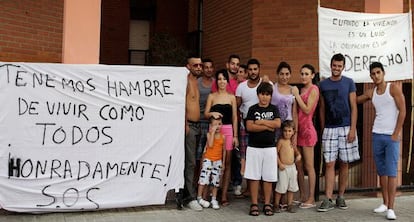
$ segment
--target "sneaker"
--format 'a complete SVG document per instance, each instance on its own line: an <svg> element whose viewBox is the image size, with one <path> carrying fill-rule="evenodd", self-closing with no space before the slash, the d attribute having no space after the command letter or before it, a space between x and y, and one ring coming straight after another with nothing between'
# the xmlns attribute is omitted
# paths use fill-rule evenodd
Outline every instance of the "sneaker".
<svg viewBox="0 0 414 222"><path fill-rule="evenodd" d="M202 207L207 208L210 206L210 203L207 201L201 198L201 199L198 200L198 202Z"/></svg>
<svg viewBox="0 0 414 222"><path fill-rule="evenodd" d="M219 204L217 200L212 200L211 202L212 208L218 210L216 209L220 209L220 208Z"/></svg>
<svg viewBox="0 0 414 222"><path fill-rule="evenodd" d="M203 208L202 207L197 201L198 200L194 200L190 202L189 202L187 206L191 209L195 211L202 211Z"/></svg>
<svg viewBox="0 0 414 222"><path fill-rule="evenodd" d="M331 200L327 199L323 200L320 206L317 210L317 211L322 212L326 212L332 209L334 209L334 205L335 206L333 202Z"/></svg>
<svg viewBox="0 0 414 222"><path fill-rule="evenodd" d="M241 188L242 190L242 186L240 185L238 185L234 187L234 195L238 196L242 195Z"/></svg>
<svg viewBox="0 0 414 222"><path fill-rule="evenodd" d="M375 213L382 213L387 211L388 210L387 206L386 206L383 204L381 204L381 205L373 210Z"/></svg>
<svg viewBox="0 0 414 222"><path fill-rule="evenodd" d="M348 209L348 207L345 202L345 199L343 197L339 197L339 195L336 200L336 206L341 209L346 210L344 209Z"/></svg>
<svg viewBox="0 0 414 222"><path fill-rule="evenodd" d="M395 220L397 218L394 211L392 210L394 209L388 209L387 212L386 218L389 220Z"/></svg>

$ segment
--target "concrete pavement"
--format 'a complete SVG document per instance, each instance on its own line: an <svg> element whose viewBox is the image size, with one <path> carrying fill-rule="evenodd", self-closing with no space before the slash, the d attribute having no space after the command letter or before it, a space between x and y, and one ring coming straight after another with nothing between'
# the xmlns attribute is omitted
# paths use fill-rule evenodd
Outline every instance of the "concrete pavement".
<svg viewBox="0 0 414 222"><path fill-rule="evenodd" d="M316 208L306 209L298 209L297 213L282 212L273 216L266 216L261 212L260 216L254 217L248 215L249 203L249 199L231 199L230 205L217 210L211 208L205 209L199 213L186 208L180 211L175 209L175 203L169 200L165 205L106 210L91 212L56 213L40 214L25 214L9 212L0 209L0 222L40 222L57 222L61 221L70 222L115 222L156 221L187 221L191 222L204 221L221 221L225 222L236 221L282 221L286 222L291 221L333 221L337 222L346 221L362 221L366 222L375 221L387 221L385 217L385 213L378 214L373 212L374 208L381 204L382 200L380 197L353 196L345 195L349 209L343 210L336 208L327 212L317 212ZM414 221L414 193L403 193L396 199L395 210L398 221Z"/></svg>

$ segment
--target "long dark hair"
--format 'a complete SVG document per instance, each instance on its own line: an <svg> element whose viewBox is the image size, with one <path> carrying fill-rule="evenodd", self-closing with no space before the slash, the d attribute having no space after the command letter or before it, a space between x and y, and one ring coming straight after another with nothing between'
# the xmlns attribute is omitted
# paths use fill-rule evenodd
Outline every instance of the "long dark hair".
<svg viewBox="0 0 414 222"><path fill-rule="evenodd" d="M291 67L287 62L283 61L281 62L280 63L277 68L276 72L277 76L281 70L281 69L286 68L288 69L291 74Z"/></svg>
<svg viewBox="0 0 414 222"><path fill-rule="evenodd" d="M224 78L226 79L228 84L229 84L229 77L228 73L226 69L222 69L218 70L215 74L215 83L217 87L218 90L218 78L219 74L223 74Z"/></svg>

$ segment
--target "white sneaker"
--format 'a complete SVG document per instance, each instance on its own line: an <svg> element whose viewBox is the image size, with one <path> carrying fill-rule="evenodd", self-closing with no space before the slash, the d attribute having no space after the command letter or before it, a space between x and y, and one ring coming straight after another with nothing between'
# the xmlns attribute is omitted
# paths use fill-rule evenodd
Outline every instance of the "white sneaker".
<svg viewBox="0 0 414 222"><path fill-rule="evenodd" d="M218 210L216 209L220 209L220 208L219 204L217 200L212 200L211 202L212 208Z"/></svg>
<svg viewBox="0 0 414 222"><path fill-rule="evenodd" d="M240 185L238 185L234 187L234 195L238 196L242 195L241 188L242 190L242 186Z"/></svg>
<svg viewBox="0 0 414 222"><path fill-rule="evenodd" d="M388 209L387 212L386 218L389 220L395 220L397 218L393 210L394 209Z"/></svg>
<svg viewBox="0 0 414 222"><path fill-rule="evenodd" d="M198 202L202 207L207 208L210 206L210 203L207 201L201 198L201 199L198 200Z"/></svg>
<svg viewBox="0 0 414 222"><path fill-rule="evenodd" d="M386 206L383 204L381 204L381 205L373 210L375 213L382 213L387 211L388 210L387 206Z"/></svg>
<svg viewBox="0 0 414 222"><path fill-rule="evenodd" d="M189 202L187 206L191 209L195 211L202 211L203 209L201 205L196 201L198 200L194 200L190 202Z"/></svg>

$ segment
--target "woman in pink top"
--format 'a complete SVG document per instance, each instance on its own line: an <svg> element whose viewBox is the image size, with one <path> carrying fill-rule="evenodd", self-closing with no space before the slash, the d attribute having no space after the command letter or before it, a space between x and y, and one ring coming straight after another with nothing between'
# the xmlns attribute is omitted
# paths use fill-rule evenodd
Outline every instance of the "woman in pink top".
<svg viewBox="0 0 414 222"><path fill-rule="evenodd" d="M314 166L314 147L317 141L317 134L313 122L313 117L319 98L319 90L317 86L312 83L312 80L315 76L315 70L313 66L308 64L306 64L301 67L301 80L304 85L299 94L299 89L295 86L292 92L296 99L298 106L298 125L297 144L303 158L303 160L297 163L299 185L302 182L302 189L304 186L304 169L308 172L309 191L308 198L299 206L302 208L310 208L316 206L314 197L316 177ZM300 190L302 198L304 190Z"/></svg>

